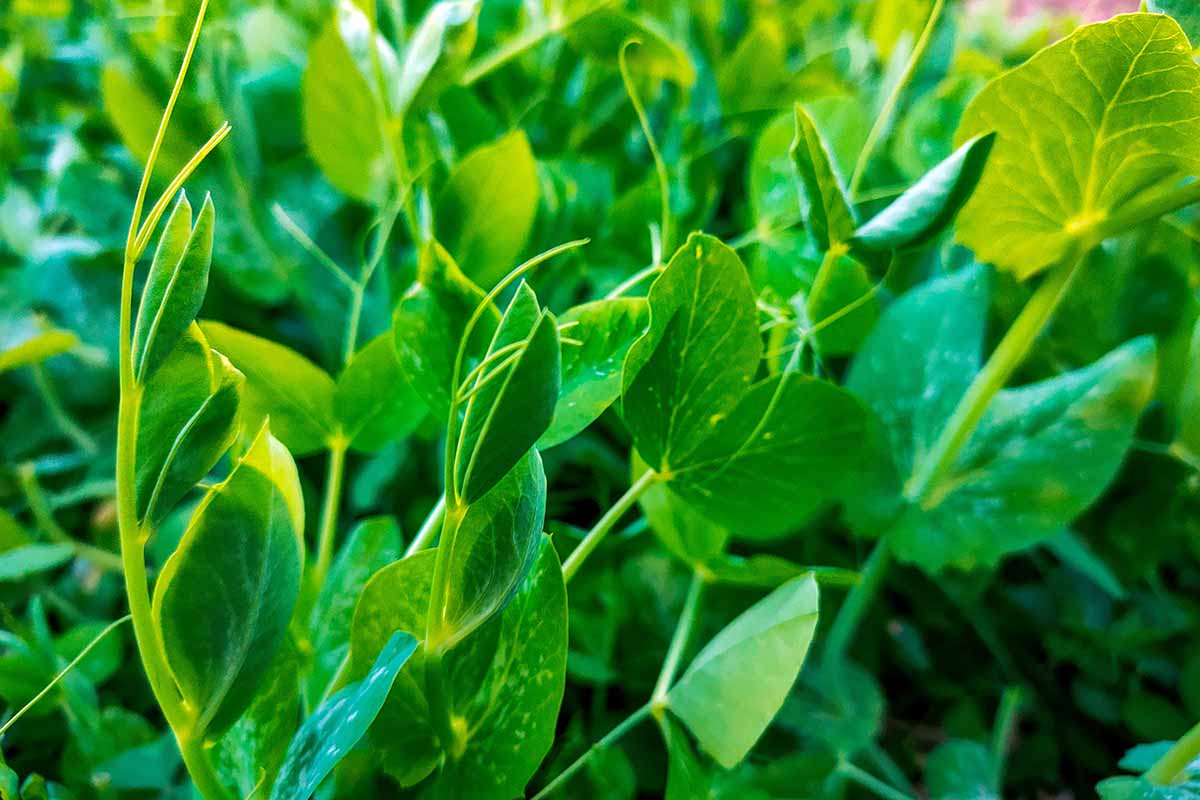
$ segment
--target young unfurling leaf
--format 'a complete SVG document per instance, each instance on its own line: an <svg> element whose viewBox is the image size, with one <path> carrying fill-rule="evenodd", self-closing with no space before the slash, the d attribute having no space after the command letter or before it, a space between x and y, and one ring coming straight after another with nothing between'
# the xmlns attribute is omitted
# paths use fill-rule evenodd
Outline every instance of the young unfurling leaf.
<svg viewBox="0 0 1200 800"><path fill-rule="evenodd" d="M211 199L207 196L194 225L191 220L191 207L182 193L169 219L154 256L139 308L133 340L135 376L143 384L163 362L192 323L202 304L207 287L213 244L214 211Z"/></svg>
<svg viewBox="0 0 1200 800"><path fill-rule="evenodd" d="M800 104L794 106L795 137L789 151L798 179L797 185L802 204L802 211L810 231L820 250L827 251L834 245L846 243L855 232L856 222L852 204L846 195L832 160L811 116Z"/></svg>

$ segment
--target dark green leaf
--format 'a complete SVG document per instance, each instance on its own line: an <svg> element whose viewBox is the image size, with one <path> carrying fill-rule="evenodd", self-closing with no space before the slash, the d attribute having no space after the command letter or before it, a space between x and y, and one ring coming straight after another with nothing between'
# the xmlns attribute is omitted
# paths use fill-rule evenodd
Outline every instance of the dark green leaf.
<svg viewBox="0 0 1200 800"><path fill-rule="evenodd" d="M856 230L850 243L852 247L872 251L898 250L921 246L943 231L970 197L979 181L996 138L996 133L987 133L968 140L951 155L936 166L883 210Z"/></svg>
<svg viewBox="0 0 1200 800"><path fill-rule="evenodd" d="M667 782L664 800L699 800L713 796L711 789L711 777L694 751L688 737L671 718L664 715L658 722L667 748L668 762Z"/></svg>
<svg viewBox="0 0 1200 800"><path fill-rule="evenodd" d="M925 780L931 800L998 800L1000 795L994 785L994 772L991 753L988 748L977 742L959 739L945 742L937 747L929 756L925 766Z"/></svg>
<svg viewBox="0 0 1200 800"><path fill-rule="evenodd" d="M418 640L410 634L398 631L389 640L364 678L343 688L325 701L306 719L290 745L271 794L272 800L308 800L327 776L364 735L386 700L396 675L416 649Z"/></svg>

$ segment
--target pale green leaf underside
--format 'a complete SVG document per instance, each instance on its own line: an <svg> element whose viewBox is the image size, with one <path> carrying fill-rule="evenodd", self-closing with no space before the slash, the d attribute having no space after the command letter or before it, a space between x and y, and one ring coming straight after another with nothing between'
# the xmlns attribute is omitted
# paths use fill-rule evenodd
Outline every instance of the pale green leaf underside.
<svg viewBox="0 0 1200 800"><path fill-rule="evenodd" d="M1140 202L1151 192L1200 171L1200 68L1193 61L1187 39L1173 18L1153 14L1129 14L1084 27L988 84L965 110L956 138L958 142L995 130L999 136L977 190L958 218L958 238L981 259L1024 278L1064 258L1081 240L1086 242L1113 211Z"/></svg>

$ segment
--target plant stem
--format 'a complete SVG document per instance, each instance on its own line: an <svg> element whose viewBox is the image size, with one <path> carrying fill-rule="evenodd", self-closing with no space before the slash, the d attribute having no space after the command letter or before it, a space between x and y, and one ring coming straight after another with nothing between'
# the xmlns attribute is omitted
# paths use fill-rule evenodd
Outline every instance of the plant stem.
<svg viewBox="0 0 1200 800"><path fill-rule="evenodd" d="M1100 241L1184 207L1200 202L1200 180L1194 180L1154 197L1146 202L1122 209L1098 225L1095 235L1096 241Z"/></svg>
<svg viewBox="0 0 1200 800"><path fill-rule="evenodd" d="M942 430L932 449L919 464L904 488L905 497L914 503L922 503L940 479L951 466L972 434L995 396L1022 362L1066 294L1086 253L1080 250L1052 269L1027 303L982 369L975 377Z"/></svg>
<svg viewBox="0 0 1200 800"><path fill-rule="evenodd" d="M597 548L604 538L644 492L659 479L659 474L652 470L646 470L601 518L563 563L564 582L569 582L592 552Z"/></svg>
<svg viewBox="0 0 1200 800"><path fill-rule="evenodd" d="M229 795L214 769L201 739L189 735L183 736L177 734L177 739L182 759L195 787L205 799L228 798Z"/></svg>
<svg viewBox="0 0 1200 800"><path fill-rule="evenodd" d="M35 385L60 431L74 442L77 447L86 454L93 455L97 452L96 442L71 416L63 404L58 394L49 380L42 365L38 363L31 366Z"/></svg>
<svg viewBox="0 0 1200 800"><path fill-rule="evenodd" d="M922 32L899 79L882 106L880 112L868 134L854 168L847 192L852 196L856 195L875 150L889 127L896 107L903 92L912 78L929 45L945 5L945 0L935 0Z"/></svg>
<svg viewBox="0 0 1200 800"><path fill-rule="evenodd" d="M673 635L650 701L650 708L657 717L666 706L669 691L677 673L683 656L698 618L699 605L705 583L700 571L695 571L693 575L680 617Z"/></svg>
<svg viewBox="0 0 1200 800"><path fill-rule="evenodd" d="M313 570L313 585L319 587L327 574L332 558L343 480L348 442L339 437L332 440L329 445L329 456L318 538L317 555Z"/></svg>
<svg viewBox="0 0 1200 800"><path fill-rule="evenodd" d="M669 177L665 162L659 148L646 110L629 71L626 53L629 46L636 44L642 46L642 41L633 37L624 41L618 52L619 69L624 86L637 116L651 154L659 187L660 201L660 228L661 246L658 252L671 252L671 213Z"/></svg>
<svg viewBox="0 0 1200 800"><path fill-rule="evenodd" d="M570 765L534 796L532 800L543 800L565 785L587 762L599 752L609 747L635 727L649 715L651 710L649 705L645 705L636 710L601 739L594 744Z"/></svg>
<svg viewBox="0 0 1200 800"><path fill-rule="evenodd" d="M440 528L445 514L446 506L445 496L443 494L428 514L416 536L410 543L404 554L407 557L428 547Z"/></svg>
<svg viewBox="0 0 1200 800"><path fill-rule="evenodd" d="M890 786L864 770L848 762L843 762L837 767L837 772L847 778L885 800L914 800L912 797Z"/></svg>
<svg viewBox="0 0 1200 800"><path fill-rule="evenodd" d="M1002 696L994 727L992 744L993 772L993 788L996 792L1000 797L1003 779L1003 771L1008 747L1021 703L1021 690L1017 687L1008 687Z"/></svg>
<svg viewBox="0 0 1200 800"><path fill-rule="evenodd" d="M24 464L18 470L18 479L30 510L38 527L53 541L72 546L77 557L90 561L96 567L104 570L121 571L122 565L120 556L116 553L75 540L58 524L37 480L32 464Z"/></svg>
<svg viewBox="0 0 1200 800"><path fill-rule="evenodd" d="M892 562L892 553L886 534L878 540L860 574L860 580L852 587L838 613L827 637L823 658L823 664L835 666L843 660L859 623L881 587L885 576Z"/></svg>
<svg viewBox="0 0 1200 800"><path fill-rule="evenodd" d="M1162 786L1172 784L1189 765L1200 756L1200 723L1198 723L1181 738L1144 774L1144 778L1152 784Z"/></svg>

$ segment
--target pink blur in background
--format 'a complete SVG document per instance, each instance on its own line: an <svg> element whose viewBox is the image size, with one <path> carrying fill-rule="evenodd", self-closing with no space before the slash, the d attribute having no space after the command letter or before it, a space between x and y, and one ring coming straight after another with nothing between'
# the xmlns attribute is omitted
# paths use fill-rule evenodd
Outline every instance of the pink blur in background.
<svg viewBox="0 0 1200 800"><path fill-rule="evenodd" d="M1115 14L1136 11L1139 6L1139 0L1011 0L1011 9L1013 16L1022 17L1041 11L1073 12L1088 20L1105 19Z"/></svg>

